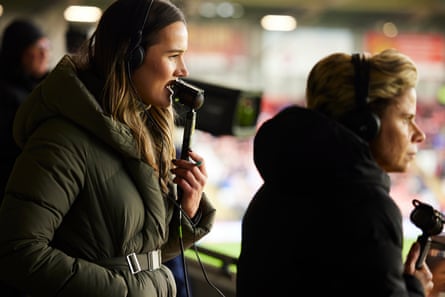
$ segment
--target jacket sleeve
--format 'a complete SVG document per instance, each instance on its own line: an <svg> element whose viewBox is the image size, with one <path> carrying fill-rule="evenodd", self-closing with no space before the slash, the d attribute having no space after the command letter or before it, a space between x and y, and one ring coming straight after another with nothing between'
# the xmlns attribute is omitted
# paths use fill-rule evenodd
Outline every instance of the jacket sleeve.
<svg viewBox="0 0 445 297"><path fill-rule="evenodd" d="M123 278L112 271L90 262L75 258L51 246L51 242L64 217L69 211L84 181L85 163L86 157L82 148L73 149L72 143L73 139L66 139L66 128L58 121L52 125L44 125L36 131L17 160L7 188L3 203L0 209L0 278L6 282L27 292L33 297L46 296L75 297L111 296L122 297L127 296L127 287Z"/></svg>
<svg viewBox="0 0 445 297"><path fill-rule="evenodd" d="M200 219L196 222L183 215L181 220L182 240L184 244L184 248L189 248L194 243L202 238L210 232L214 223L216 212L216 210L211 203L205 193L203 193L199 209L200 215ZM180 240L179 233L179 227L180 223L177 211L173 211L173 216L169 228L169 238L167 243L162 247L163 260L168 260L178 255L180 251L179 240Z"/></svg>

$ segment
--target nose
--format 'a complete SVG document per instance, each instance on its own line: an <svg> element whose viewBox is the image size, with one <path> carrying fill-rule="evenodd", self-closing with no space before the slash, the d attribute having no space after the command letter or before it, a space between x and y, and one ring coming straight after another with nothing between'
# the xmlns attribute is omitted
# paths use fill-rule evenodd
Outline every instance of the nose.
<svg viewBox="0 0 445 297"><path fill-rule="evenodd" d="M178 65L175 71L174 75L177 77L187 77L189 74L189 72L186 65L184 60L182 58L181 61Z"/></svg>
<svg viewBox="0 0 445 297"><path fill-rule="evenodd" d="M413 136L413 141L417 143L423 143L426 139L426 135L420 127L419 127L417 123L414 125L415 129Z"/></svg>

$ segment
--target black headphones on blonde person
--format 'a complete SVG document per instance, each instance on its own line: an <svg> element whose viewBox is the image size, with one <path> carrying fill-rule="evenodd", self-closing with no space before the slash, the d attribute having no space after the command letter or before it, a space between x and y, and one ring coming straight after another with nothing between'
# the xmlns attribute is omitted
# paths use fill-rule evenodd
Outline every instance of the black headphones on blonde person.
<svg viewBox="0 0 445 297"><path fill-rule="evenodd" d="M363 53L353 53L351 59L354 69L354 83L356 106L354 110L342 117L341 122L364 140L369 141L376 137L380 129L380 119L378 115L371 111L368 105L368 96L370 73L370 64L366 57Z"/></svg>
<svg viewBox="0 0 445 297"><path fill-rule="evenodd" d="M126 62L129 76L137 68L142 65L144 59L145 53L145 49L141 43L142 43L143 34L143 30L148 19L151 7L153 3L153 0L140 0L140 2L143 2L144 8L140 10L144 13L140 15L144 18L140 18L141 24L137 27L138 29L136 33L131 37L127 53L126 54ZM139 11L139 7L135 7L138 9Z"/></svg>

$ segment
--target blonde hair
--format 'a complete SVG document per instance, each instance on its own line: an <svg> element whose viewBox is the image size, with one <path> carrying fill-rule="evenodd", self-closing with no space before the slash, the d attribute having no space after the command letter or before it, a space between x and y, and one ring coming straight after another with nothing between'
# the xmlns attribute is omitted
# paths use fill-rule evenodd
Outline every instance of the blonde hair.
<svg viewBox="0 0 445 297"><path fill-rule="evenodd" d="M351 61L351 55L344 53L334 53L320 60L311 70L308 77L306 91L306 103L308 108L318 110L335 119L339 119L356 108L355 90L354 81L354 67ZM400 96L407 90L416 86L418 81L418 72L415 64L409 57L394 49L387 49L379 53L367 57L370 69L369 77L368 102L370 109L379 115L383 112L384 107L392 103L394 98Z"/></svg>

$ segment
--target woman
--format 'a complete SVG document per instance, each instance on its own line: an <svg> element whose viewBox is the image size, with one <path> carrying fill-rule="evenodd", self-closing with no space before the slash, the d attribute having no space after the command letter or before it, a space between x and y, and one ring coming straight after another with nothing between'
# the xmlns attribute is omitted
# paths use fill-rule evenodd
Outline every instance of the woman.
<svg viewBox="0 0 445 297"><path fill-rule="evenodd" d="M244 215L242 229L242 244L237 273L237 296L271 296L280 291L282 296L296 296L300 288L313 284L310 296L388 296L426 296L433 286L431 273L426 265L416 270L415 263L420 253L419 243L413 245L403 266L402 261L403 230L401 212L390 196L389 172L406 172L416 155L419 144L425 140L425 134L415 122L417 70L411 59L395 50L389 49L374 55L335 53L320 60L312 69L308 77L306 93L307 108L295 106L287 108L261 126L254 139L254 161L264 181Z"/></svg>
<svg viewBox="0 0 445 297"><path fill-rule="evenodd" d="M18 111L14 127L14 137L23 150L17 160L7 186L3 204L0 210L0 278L34 296L120 296L176 296L175 282L170 270L161 263L180 254L180 239L187 248L210 231L216 213L203 192L207 177L205 162L197 152L189 151L190 160L176 160L173 138L174 120L170 88L175 79L189 75L184 61L188 38L185 20L180 10L167 0L117 0L105 11L87 47L76 57L65 56L46 79L31 95ZM181 190L181 202L176 198L175 183ZM183 216L176 215L180 205Z"/></svg>

